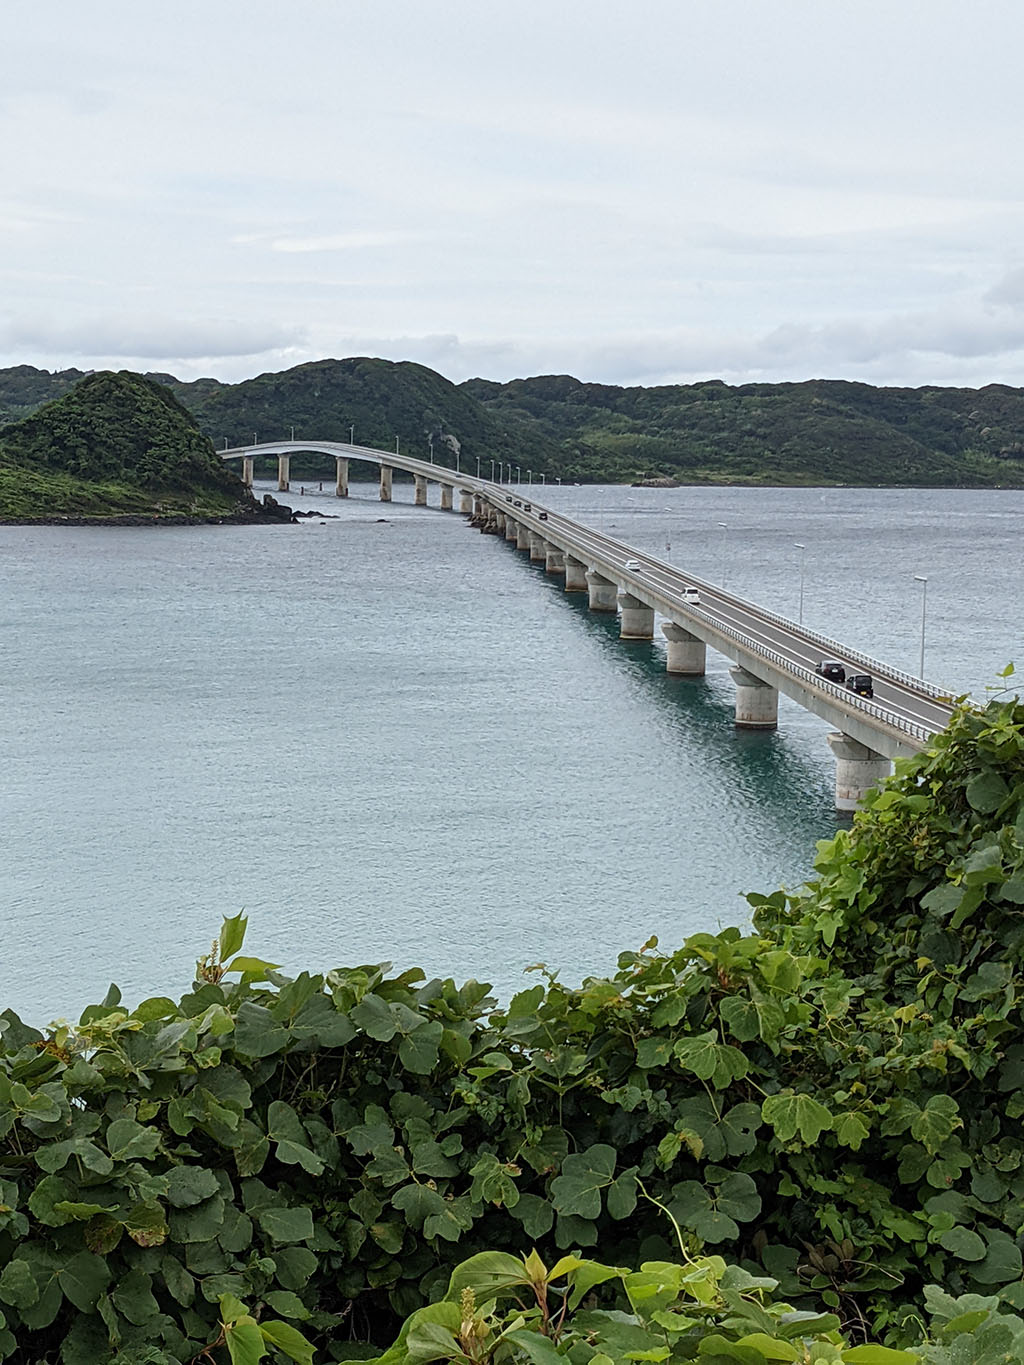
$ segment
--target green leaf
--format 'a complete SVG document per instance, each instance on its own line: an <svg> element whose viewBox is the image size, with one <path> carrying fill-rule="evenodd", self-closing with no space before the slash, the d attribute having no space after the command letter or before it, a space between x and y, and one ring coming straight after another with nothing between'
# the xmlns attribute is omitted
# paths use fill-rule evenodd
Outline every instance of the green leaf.
<svg viewBox="0 0 1024 1365"><path fill-rule="evenodd" d="M285 1208L269 1207L254 1211L254 1218L273 1241L284 1244L306 1241L313 1237L313 1221L310 1209L302 1207Z"/></svg>
<svg viewBox="0 0 1024 1365"><path fill-rule="evenodd" d="M835 1116L834 1129L838 1142L856 1152L869 1135L869 1130L859 1115L853 1112L847 1112Z"/></svg>
<svg viewBox="0 0 1024 1365"><path fill-rule="evenodd" d="M920 1358L916 1352L899 1350L879 1345L862 1345L845 1349L842 1356L843 1365L896 1365L918 1365Z"/></svg>
<svg viewBox="0 0 1024 1365"><path fill-rule="evenodd" d="M159 1129L153 1128L146 1128L129 1118L114 1119L108 1126L106 1134L106 1143L112 1157L117 1160L131 1160L148 1159L154 1156L160 1145L161 1137Z"/></svg>
<svg viewBox="0 0 1024 1365"><path fill-rule="evenodd" d="M176 1166L167 1173L167 1197L169 1202L178 1209L198 1204L218 1193L220 1187L217 1179L213 1172L206 1168L189 1166Z"/></svg>
<svg viewBox="0 0 1024 1365"><path fill-rule="evenodd" d="M748 1073L750 1064L744 1053L730 1044L720 1044L712 1031L697 1036L680 1039L674 1044L673 1053L679 1065L705 1080L709 1080L716 1089L726 1089L735 1079L740 1079Z"/></svg>
<svg viewBox="0 0 1024 1365"><path fill-rule="evenodd" d="M24 1259L14 1258L7 1263L0 1275L0 1300L18 1309L28 1308L39 1300L39 1287L30 1267Z"/></svg>
<svg viewBox="0 0 1024 1365"><path fill-rule="evenodd" d="M248 923L247 917L241 913L236 916L223 918L219 939L219 958L222 963L226 962L238 952L243 944Z"/></svg>
<svg viewBox="0 0 1024 1365"><path fill-rule="evenodd" d="M606 1144L594 1144L586 1152L567 1156L562 1165L562 1173L552 1181L550 1195L557 1212L594 1220L601 1212L601 1190L610 1184L613 1178L617 1156L616 1149Z"/></svg>
<svg viewBox="0 0 1024 1365"><path fill-rule="evenodd" d="M955 1129L963 1126L956 1101L946 1095L937 1095L929 1098L926 1105L914 1119L911 1125L911 1135L922 1143L931 1156L942 1150Z"/></svg>
<svg viewBox="0 0 1024 1365"><path fill-rule="evenodd" d="M349 1016L355 1025L371 1037L381 1042L389 1042L398 1031L397 1024L388 1003L370 991L354 1008L349 1011Z"/></svg>
<svg viewBox="0 0 1024 1365"><path fill-rule="evenodd" d="M261 1323L261 1331L266 1340L271 1342L275 1347L300 1365L312 1365L314 1350L312 1346L300 1332L289 1324L278 1321L269 1321ZM276 1296L270 1295L268 1301Z"/></svg>
<svg viewBox="0 0 1024 1365"><path fill-rule="evenodd" d="M1011 792L1004 778L996 770L983 770L972 778L966 787L966 797L972 808L980 813L991 813L996 811L1006 800Z"/></svg>
<svg viewBox="0 0 1024 1365"><path fill-rule="evenodd" d="M443 1029L443 1025L438 1021L428 1021L404 1037L399 1045L399 1057L404 1067L413 1074L428 1075L437 1064Z"/></svg>
<svg viewBox="0 0 1024 1365"><path fill-rule="evenodd" d="M980 1261L986 1256L986 1247L981 1237L970 1229L958 1224L942 1233L938 1239L940 1245L963 1261Z"/></svg>
<svg viewBox="0 0 1024 1365"><path fill-rule="evenodd" d="M805 1094L794 1094L790 1089L765 1098L761 1108L762 1117L774 1130L778 1138L784 1142L791 1141L798 1133L802 1142L807 1145L816 1142L821 1133L830 1129L833 1123L833 1114L825 1107Z"/></svg>
<svg viewBox="0 0 1024 1365"><path fill-rule="evenodd" d="M245 1316L225 1326L225 1338L232 1365L256 1365L267 1353L264 1335L256 1321L250 1316Z"/></svg>
<svg viewBox="0 0 1024 1365"><path fill-rule="evenodd" d="M90 1251L82 1251L70 1258L58 1273L60 1286L67 1298L82 1312L90 1312L95 1308L98 1297L111 1280L110 1272L104 1259Z"/></svg>

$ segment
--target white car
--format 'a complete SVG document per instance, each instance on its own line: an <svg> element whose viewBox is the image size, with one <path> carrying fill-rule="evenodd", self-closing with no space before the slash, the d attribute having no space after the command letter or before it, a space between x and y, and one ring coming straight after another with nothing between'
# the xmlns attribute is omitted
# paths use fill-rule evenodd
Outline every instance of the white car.
<svg viewBox="0 0 1024 1365"><path fill-rule="evenodd" d="M625 570L630 571L642 571L642 566L638 560L631 558L626 561L624 565Z"/></svg>
<svg viewBox="0 0 1024 1365"><path fill-rule="evenodd" d="M700 592L694 587L690 586L683 589L683 600L686 605L699 606L701 603Z"/></svg>

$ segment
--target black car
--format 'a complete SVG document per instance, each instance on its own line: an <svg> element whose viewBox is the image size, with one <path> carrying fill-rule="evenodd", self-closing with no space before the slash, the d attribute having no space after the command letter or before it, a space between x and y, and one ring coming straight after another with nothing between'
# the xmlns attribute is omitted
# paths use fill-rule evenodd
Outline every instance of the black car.
<svg viewBox="0 0 1024 1365"><path fill-rule="evenodd" d="M845 682L846 678L845 666L839 661L832 659L825 659L815 666L815 673L831 681L841 684Z"/></svg>
<svg viewBox="0 0 1024 1365"><path fill-rule="evenodd" d="M548 513L544 511L540 511L538 515L540 520L548 520Z"/></svg>
<svg viewBox="0 0 1024 1365"><path fill-rule="evenodd" d="M863 674L851 674L846 680L846 688L861 696L873 698L873 680L871 675Z"/></svg>

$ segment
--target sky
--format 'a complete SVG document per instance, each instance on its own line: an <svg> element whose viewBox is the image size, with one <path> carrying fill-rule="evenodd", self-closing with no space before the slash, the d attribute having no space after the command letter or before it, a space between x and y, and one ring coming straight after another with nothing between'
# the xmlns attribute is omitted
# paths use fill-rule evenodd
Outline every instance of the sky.
<svg viewBox="0 0 1024 1365"><path fill-rule="evenodd" d="M848 379L883 385L1024 385L1024 80L1024 6L1015 0L475 0L189 0L158 6L125 0L7 0L0 56L0 366L123 368L233 381L327 357L366 355L423 363L455 381L558 373L612 385Z"/></svg>

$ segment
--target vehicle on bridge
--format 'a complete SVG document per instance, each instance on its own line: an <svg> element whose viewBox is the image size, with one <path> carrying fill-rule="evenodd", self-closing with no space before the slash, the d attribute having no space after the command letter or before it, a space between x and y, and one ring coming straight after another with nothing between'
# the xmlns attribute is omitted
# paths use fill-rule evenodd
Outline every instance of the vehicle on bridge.
<svg viewBox="0 0 1024 1365"><path fill-rule="evenodd" d="M840 661L833 659L823 659L814 669L815 673L831 681L842 685L846 680L846 673L844 665Z"/></svg>
<svg viewBox="0 0 1024 1365"><path fill-rule="evenodd" d="M697 606L701 605L701 597L698 589L692 586L683 589L683 598L684 604Z"/></svg>
<svg viewBox="0 0 1024 1365"><path fill-rule="evenodd" d="M846 680L846 688L858 695L873 699L873 679L871 675L865 674L851 674Z"/></svg>

